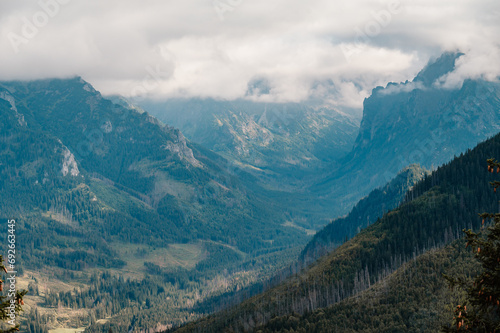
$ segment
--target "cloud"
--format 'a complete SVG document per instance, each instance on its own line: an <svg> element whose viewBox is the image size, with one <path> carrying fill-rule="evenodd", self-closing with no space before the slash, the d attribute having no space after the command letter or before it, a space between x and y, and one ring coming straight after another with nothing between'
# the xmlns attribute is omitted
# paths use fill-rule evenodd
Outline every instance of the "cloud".
<svg viewBox="0 0 500 333"><path fill-rule="evenodd" d="M277 0L272 2L260 0L187 0L180 2L157 0L138 1L128 0L42 0L38 1L19 0L3 3L0 15L0 79L31 79L80 75L106 94L140 95L158 98L195 96L231 99L242 97L272 101L300 101L313 98L340 107L361 108L363 100L375 86L412 79L431 57L437 57L442 51L459 49L468 53L457 62L457 70L440 81L444 87L458 86L465 78L495 79L500 72L498 36L500 24L500 3L496 0L475 1L471 0L357 0L353 1L327 0ZM264 84L264 93L248 94L249 87L258 80Z"/></svg>
<svg viewBox="0 0 500 333"><path fill-rule="evenodd" d="M385 89L380 91L381 94L384 95L396 94L402 92L409 92L417 89L422 90L427 89L422 82L406 82L408 83L400 84L389 84Z"/></svg>
<svg viewBox="0 0 500 333"><path fill-rule="evenodd" d="M498 45L482 44L480 47L472 49L466 51L466 54L457 59L455 63L456 67L454 71L440 78L434 85L448 89L453 89L460 88L466 79L480 79L488 81L498 81L500 78L500 44Z"/></svg>

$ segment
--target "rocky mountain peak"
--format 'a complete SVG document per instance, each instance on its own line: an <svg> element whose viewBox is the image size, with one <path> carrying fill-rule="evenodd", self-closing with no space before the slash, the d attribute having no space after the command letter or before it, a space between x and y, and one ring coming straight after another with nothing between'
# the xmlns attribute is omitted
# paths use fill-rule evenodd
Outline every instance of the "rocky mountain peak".
<svg viewBox="0 0 500 333"><path fill-rule="evenodd" d="M369 98L364 101L363 117L358 135L353 149L346 159L337 175L332 175L328 188L334 188L336 183L348 184L349 193L346 202L352 198L352 188L359 189L358 198L367 194L369 190L385 184L395 176L397 172L412 163L417 163L428 169L447 162L479 143L500 132L500 82L492 82L479 79L467 79L460 88L447 89L434 85L435 81L454 69L455 62L463 53L446 53L435 61L428 64L413 80L397 84L392 82L385 87L377 87ZM333 195L342 196L341 191L332 190Z"/></svg>
<svg viewBox="0 0 500 333"><path fill-rule="evenodd" d="M451 72L455 69L455 63L457 59L464 55L464 53L458 52L446 52L434 61L429 62L427 66L422 69L418 74L413 81L413 83L421 82L424 86L429 87L438 79L443 76Z"/></svg>

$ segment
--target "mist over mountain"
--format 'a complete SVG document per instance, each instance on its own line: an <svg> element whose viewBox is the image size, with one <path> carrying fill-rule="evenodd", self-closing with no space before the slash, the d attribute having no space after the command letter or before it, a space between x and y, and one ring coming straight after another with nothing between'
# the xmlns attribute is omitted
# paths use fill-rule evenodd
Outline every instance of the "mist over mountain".
<svg viewBox="0 0 500 333"><path fill-rule="evenodd" d="M436 166L448 161L451 157L472 147L479 142L494 135L500 130L499 119L499 83L480 80L466 80L460 89L449 89L441 87L439 79L453 71L455 61L464 54L445 54L422 70L413 81L399 84L390 83L384 88L376 88L364 104L364 115L360 131L353 150L353 159L364 158L368 160L375 160L375 156L394 161L398 158L396 166L391 163L390 172L406 164L409 159L426 167Z"/></svg>
<svg viewBox="0 0 500 333"><path fill-rule="evenodd" d="M500 332L500 235L499 198L500 156L500 1L449 0L431 1L391 0L308 0L118 1L20 0L2 2L0 17L0 199L0 271L0 331L35 333L195 333L452 332L476 330L476 323ZM462 287L470 282L469 291L448 288L447 282ZM466 248L462 229L471 229ZM486 236L494 224L496 234ZM487 238L474 238L477 231Z"/></svg>
<svg viewBox="0 0 500 333"><path fill-rule="evenodd" d="M429 63L413 80L402 83L390 83L385 87L378 87L374 89L371 96L364 101L363 117L358 135L352 150L342 162L341 166L335 169L320 182L310 188L310 192L331 198L336 203L331 216L342 214L360 198L371 190L388 182L402 169L412 163L416 163L426 168L431 169L449 160L500 131L500 85L499 81L465 80L461 87L452 89L441 86L439 79L451 73L455 67L455 62L463 55L459 53L446 53L436 60Z"/></svg>
<svg viewBox="0 0 500 333"><path fill-rule="evenodd" d="M443 86L444 79L454 72L456 60L465 56L462 52L444 54L424 67L413 80L375 88L364 103L363 116L358 131L356 116L349 116L335 110L313 107L306 104L266 104L241 100L231 101L218 101L210 99L173 99L163 102L145 101L140 104L162 120L182 129L188 138L221 154L255 176L265 187L304 194L295 199L291 197L291 202L309 201L307 213L312 221L304 222L304 226L317 226L326 224L326 219L347 213L357 201L372 190L387 183L400 171L412 163L431 169L447 161L481 141L495 134L500 130L499 107L500 86L498 82L466 79L461 87L451 88Z"/></svg>
<svg viewBox="0 0 500 333"><path fill-rule="evenodd" d="M161 102L146 101L138 105L120 96L104 97L82 78L0 82L0 176L2 217L15 216L20 220L18 231L21 247L29 249L23 256L21 270L29 283L55 272L56 291L44 290L46 304L36 298L30 299L44 311L57 304L80 308L91 317L83 318L76 312L63 320L75 320L97 332L123 324L153 327L161 330L203 317L215 309L218 299L232 305L231 296L240 301L300 271L308 263L334 255L347 239L357 242L356 234L374 223L379 226L394 216L389 211L403 201L410 206L419 203L406 195L421 178L429 179L424 168L433 169L500 131L500 83L480 79L464 81L462 86L451 88L443 84L454 71L462 53L447 53L426 66L412 81L375 88L365 101L362 120L334 109L295 103L260 103L242 100L222 101L211 99L174 99ZM41 317L34 312L28 315L31 322L43 325ZM102 326L95 323L96 317L113 318ZM80 291L67 292L75 287L76 279L82 283ZM94 305L95 300L104 298L111 301ZM82 298L93 299L83 306L79 303ZM375 230L370 241L381 236ZM353 207L351 214L340 217ZM326 299L316 304L330 304ZM131 297L128 289L137 290Z"/></svg>

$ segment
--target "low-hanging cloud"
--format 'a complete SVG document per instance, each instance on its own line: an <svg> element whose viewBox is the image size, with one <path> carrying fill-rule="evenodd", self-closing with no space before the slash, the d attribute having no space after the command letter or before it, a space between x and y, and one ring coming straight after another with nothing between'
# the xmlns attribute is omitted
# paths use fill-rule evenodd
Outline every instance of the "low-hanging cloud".
<svg viewBox="0 0 500 333"><path fill-rule="evenodd" d="M351 1L313 0L309 1L285 0L268 1L258 0L186 0L181 2L150 0L141 2L129 0L42 0L38 2L21 0L2 3L0 14L0 80L82 76L105 94L139 95L157 98L180 97L209 97L225 99L246 98L265 101L301 101L313 98L339 107L360 108L364 99L375 86L412 79L428 60L447 50L461 50L467 54L457 61L456 71L441 79L439 84L447 88L459 86L466 78L498 79L500 72L500 48L497 42L500 29L500 3L496 0L475 1L471 0L361 0ZM248 89L257 78L265 83L265 94L259 89Z"/></svg>
<svg viewBox="0 0 500 333"><path fill-rule="evenodd" d="M447 74L439 79L435 84L437 87L441 87L447 89L455 89L460 88L466 79L479 79L489 81L497 81L500 77L500 50L499 45L494 45L484 44L474 49L467 50L466 53L456 60L455 65L455 70L451 73Z"/></svg>

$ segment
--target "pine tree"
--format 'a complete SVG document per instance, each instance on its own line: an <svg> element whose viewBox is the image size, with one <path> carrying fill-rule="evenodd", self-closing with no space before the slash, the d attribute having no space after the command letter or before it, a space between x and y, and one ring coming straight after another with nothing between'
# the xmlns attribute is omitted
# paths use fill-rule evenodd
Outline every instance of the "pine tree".
<svg viewBox="0 0 500 333"><path fill-rule="evenodd" d="M10 288L6 288L7 295L0 294L0 321L9 328L0 327L0 333L15 332L19 331L19 327L18 320L16 320L16 326L11 326L8 321L12 319L11 315L12 313L17 319L22 309L22 305L24 305L23 297L28 291L18 291L14 294L8 290ZM7 268L3 264L3 258L0 254L0 269L7 273ZM0 279L0 291L3 291L3 287L4 281Z"/></svg>
<svg viewBox="0 0 500 333"><path fill-rule="evenodd" d="M445 276L451 287L459 286L467 291L467 299L465 303L456 307L453 326L449 327L443 327L443 332L500 332L500 213L493 214L489 213L478 214L482 219L483 226L480 232L476 233L471 230L464 230L467 240L466 247L471 247L474 252L477 259L481 265L482 269L471 284L461 279ZM488 159L488 171L492 173L496 172L500 174L500 163L493 159ZM500 188L500 182L495 181L490 183L496 193L499 186ZM491 221L491 225L485 228L485 223Z"/></svg>

